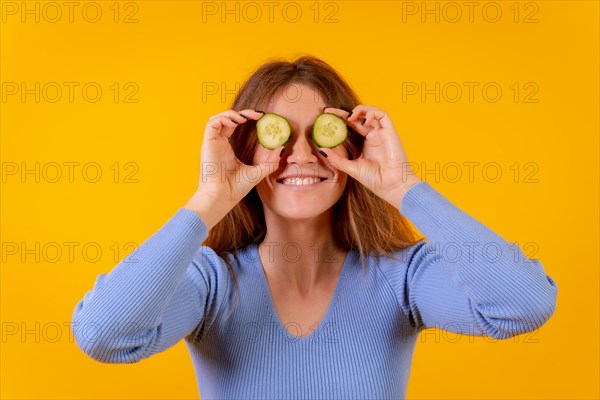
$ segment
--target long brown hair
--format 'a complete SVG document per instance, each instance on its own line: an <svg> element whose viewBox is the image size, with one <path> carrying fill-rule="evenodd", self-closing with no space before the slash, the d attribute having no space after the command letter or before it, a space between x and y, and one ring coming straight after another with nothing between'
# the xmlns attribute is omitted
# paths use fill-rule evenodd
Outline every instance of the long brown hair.
<svg viewBox="0 0 600 400"><path fill-rule="evenodd" d="M334 206L334 239L336 245L346 250L358 249L362 266L365 271L367 252L379 258L383 255L394 258L390 253L410 246L420 240L397 208L380 198L362 184L348 176L344 192ZM341 76L330 66L320 59L309 55L304 55L291 62L278 59L269 60L258 68L245 82L234 100L231 109L239 111L245 109L260 109L266 105L279 89L295 84L303 84L318 92L327 106L349 110L360 104L359 98ZM211 229L204 243L224 260L233 277L237 296L238 286L233 267L225 254L230 253L237 259L237 251L251 244L260 244L265 237L266 227L262 203L254 187L226 216ZM256 148L259 144L255 132L256 121L250 120L237 127L230 139L230 143L239 161L251 165ZM355 159L361 155L364 137L348 127L348 137L344 143L350 159Z"/></svg>

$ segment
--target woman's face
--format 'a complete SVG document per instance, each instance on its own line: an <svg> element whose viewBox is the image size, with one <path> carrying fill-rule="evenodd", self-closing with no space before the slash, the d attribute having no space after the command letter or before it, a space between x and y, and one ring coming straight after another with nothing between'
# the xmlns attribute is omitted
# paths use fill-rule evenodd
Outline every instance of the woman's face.
<svg viewBox="0 0 600 400"><path fill-rule="evenodd" d="M347 181L347 175L338 169L318 152L318 146L311 140L312 124L326 105L318 92L305 85L294 83L280 90L263 110L268 113L276 113L286 118L291 126L291 137L285 145L286 149L281 159L277 170L265 178L256 186L258 194L261 199L266 213L271 212L288 219L310 219L320 215L332 207L342 195ZM326 179L313 184L300 186L282 182L284 176L298 176L321 177ZM258 164L266 160L270 151L259 144L253 158L253 163ZM349 158L345 146L342 144L332 149L344 158Z"/></svg>

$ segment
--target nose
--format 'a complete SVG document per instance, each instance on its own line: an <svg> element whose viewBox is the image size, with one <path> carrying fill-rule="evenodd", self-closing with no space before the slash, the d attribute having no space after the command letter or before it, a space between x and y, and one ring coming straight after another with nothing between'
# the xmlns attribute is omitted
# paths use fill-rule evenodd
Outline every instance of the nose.
<svg viewBox="0 0 600 400"><path fill-rule="evenodd" d="M317 149L311 139L304 135L299 135L294 141L291 146L286 146L287 160L288 163L306 164L311 163L318 163L318 158L316 154Z"/></svg>

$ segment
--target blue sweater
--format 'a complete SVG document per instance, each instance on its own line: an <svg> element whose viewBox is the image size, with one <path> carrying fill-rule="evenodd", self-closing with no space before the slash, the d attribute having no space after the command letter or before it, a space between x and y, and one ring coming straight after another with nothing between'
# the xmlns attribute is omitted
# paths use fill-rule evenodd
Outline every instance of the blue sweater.
<svg viewBox="0 0 600 400"><path fill-rule="evenodd" d="M255 244L238 253L239 263L227 254L234 266L239 285L239 301L230 316L225 318L233 305L235 286L223 260L209 247L201 246L208 233L204 222L191 210L180 208L162 227L108 273L99 275L94 286L75 307L72 326L77 345L90 357L103 363L134 363L167 349L184 339L193 361L201 399L255 399L352 399L400 399L405 397L415 342L421 330L432 327L458 333L504 339L540 328L551 316L556 308L557 285L537 259L528 259L516 245L505 240L454 205L426 182L421 182L407 191L400 211L428 238L393 254L397 259L369 256L367 274L362 273L358 252L354 249L348 252L331 302L321 322L310 335L300 338L291 335L281 323L276 313Z"/></svg>

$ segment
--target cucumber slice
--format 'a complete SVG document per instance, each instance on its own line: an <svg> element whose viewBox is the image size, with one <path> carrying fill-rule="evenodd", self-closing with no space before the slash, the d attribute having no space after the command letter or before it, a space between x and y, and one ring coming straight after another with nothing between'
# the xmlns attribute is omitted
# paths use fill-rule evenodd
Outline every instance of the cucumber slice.
<svg viewBox="0 0 600 400"><path fill-rule="evenodd" d="M288 141L291 134L291 128L289 122L283 117L274 113L266 113L258 120L256 125L258 140L260 144L264 147L272 150L284 144Z"/></svg>
<svg viewBox="0 0 600 400"><path fill-rule="evenodd" d="M318 116L313 125L312 136L313 141L320 147L328 148L332 148L342 143L347 137L347 126L345 121L340 117L331 113L323 113Z"/></svg>

